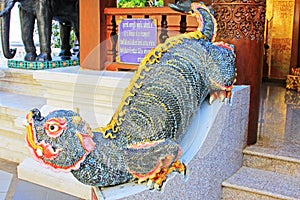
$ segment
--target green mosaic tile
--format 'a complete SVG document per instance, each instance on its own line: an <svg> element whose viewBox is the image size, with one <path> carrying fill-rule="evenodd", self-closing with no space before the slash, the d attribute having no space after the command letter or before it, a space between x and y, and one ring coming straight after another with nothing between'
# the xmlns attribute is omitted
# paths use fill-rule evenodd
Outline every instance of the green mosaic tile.
<svg viewBox="0 0 300 200"><path fill-rule="evenodd" d="M33 62L21 60L8 60L7 65L10 68L26 69L33 70L40 70L65 67L75 66L80 64L80 60L78 59L73 59L71 60L57 60L42 62Z"/></svg>

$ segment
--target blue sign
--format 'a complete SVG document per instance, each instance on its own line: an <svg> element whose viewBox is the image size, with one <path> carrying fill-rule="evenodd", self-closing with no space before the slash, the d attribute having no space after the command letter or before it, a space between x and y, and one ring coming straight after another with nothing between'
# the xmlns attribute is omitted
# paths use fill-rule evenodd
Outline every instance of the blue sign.
<svg viewBox="0 0 300 200"><path fill-rule="evenodd" d="M123 19L119 24L118 47L118 57L119 55L118 61L120 62L134 64L139 64L147 53L153 48L156 47L157 37L157 30L156 21L153 19Z"/></svg>

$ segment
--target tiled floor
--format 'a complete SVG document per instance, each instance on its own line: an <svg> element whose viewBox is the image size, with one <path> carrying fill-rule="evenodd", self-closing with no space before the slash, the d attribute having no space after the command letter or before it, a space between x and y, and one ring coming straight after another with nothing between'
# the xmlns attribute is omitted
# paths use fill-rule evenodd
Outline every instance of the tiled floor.
<svg viewBox="0 0 300 200"><path fill-rule="evenodd" d="M254 148L260 148L263 152L276 155L281 156L289 157L295 159L300 159L300 95L296 91L286 90L283 85L271 83L272 84L264 84L262 88L261 104L260 109L260 116L258 132L258 141Z"/></svg>
<svg viewBox="0 0 300 200"><path fill-rule="evenodd" d="M9 188L5 190L2 191L1 189L0 193L0 200L6 199L8 200L13 199L13 196L16 189L18 180L17 177L17 164L15 163L0 159L0 177L1 183L0 188L4 187L5 185L9 185ZM3 178L2 176L5 172L6 174ZM2 185L3 183L3 186Z"/></svg>
<svg viewBox="0 0 300 200"><path fill-rule="evenodd" d="M11 183L13 175L13 174L3 171L0 171L0 199L5 199L7 192L8 194L9 187Z"/></svg>
<svg viewBox="0 0 300 200"><path fill-rule="evenodd" d="M291 92L286 90L283 85L276 84L272 83L273 84L264 84L262 88L261 103L260 117L258 133L258 142L256 146L263 148L266 151L276 151L277 154L292 155L296 158L300 158L299 152L300 148L300 95L295 92ZM0 160L0 200L38 200L64 200L62 199L71 200L76 200L78 198L40 186L17 179L16 163Z"/></svg>

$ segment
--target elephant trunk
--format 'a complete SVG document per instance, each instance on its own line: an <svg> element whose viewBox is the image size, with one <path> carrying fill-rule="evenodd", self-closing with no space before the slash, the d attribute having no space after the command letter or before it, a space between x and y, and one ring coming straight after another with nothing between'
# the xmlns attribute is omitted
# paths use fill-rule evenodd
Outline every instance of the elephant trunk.
<svg viewBox="0 0 300 200"><path fill-rule="evenodd" d="M1 2L1 8L4 4L4 8L0 13L0 18L1 34L1 38L3 54L6 58L10 59L14 57L16 53L16 49L10 49L9 39L10 25L10 12L14 5L16 1L14 0L8 1L8 2L4 0L5 1L4 3L3 0Z"/></svg>

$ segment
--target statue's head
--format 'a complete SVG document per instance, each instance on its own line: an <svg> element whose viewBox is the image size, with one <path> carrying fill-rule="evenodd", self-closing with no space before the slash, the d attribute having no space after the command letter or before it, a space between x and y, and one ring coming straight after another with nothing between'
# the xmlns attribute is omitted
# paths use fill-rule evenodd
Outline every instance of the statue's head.
<svg viewBox="0 0 300 200"><path fill-rule="evenodd" d="M210 63L207 67L207 75L209 80L208 87L212 90L222 90L229 91L232 89L233 85L236 81L236 76L237 76L235 64L235 59L236 57L234 51L234 46L223 42L217 42L212 45L207 46L209 56L210 58Z"/></svg>
<svg viewBox="0 0 300 200"><path fill-rule="evenodd" d="M43 117L38 109L33 109L26 116L27 123L26 130L26 141L35 159L48 167L56 171L63 171L67 172L78 169L89 153L94 150L95 144L93 141L93 134L88 124L75 112L67 110L60 110L54 111Z"/></svg>

